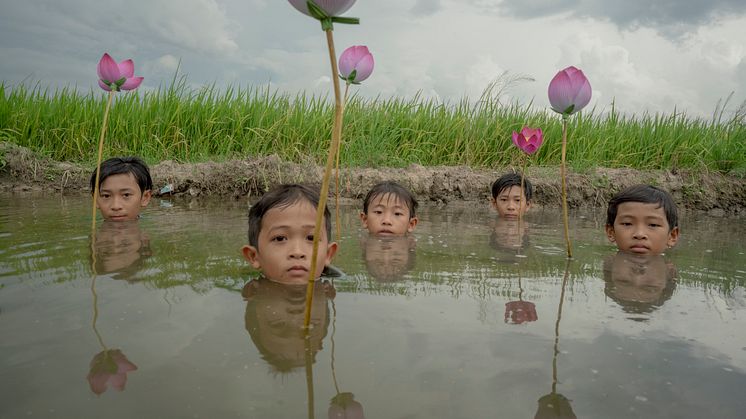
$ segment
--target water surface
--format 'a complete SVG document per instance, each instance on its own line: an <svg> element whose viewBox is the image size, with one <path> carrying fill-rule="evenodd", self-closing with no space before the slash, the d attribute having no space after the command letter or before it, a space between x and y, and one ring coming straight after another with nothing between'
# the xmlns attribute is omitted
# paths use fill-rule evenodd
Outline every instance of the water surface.
<svg viewBox="0 0 746 419"><path fill-rule="evenodd" d="M344 398L349 416L363 409L366 418L521 418L525 417L654 418L746 417L746 337L743 331L746 318L746 220L683 216L681 242L667 256L643 262L619 257L603 235L603 213L575 213L571 221L576 258L566 262L559 211L535 209L527 218L524 231L514 224L498 223L487 205L424 206L414 236L400 240L373 240L360 231L356 208L343 208L341 249L334 263L347 275L316 287L312 335L305 341L296 326L302 319L303 293L251 280L257 276L242 259L239 250L246 240L246 203L241 201L171 201L155 199L135 226L102 225L91 243L89 200L85 197L27 197L4 195L0 197L0 393L0 417L321 418L341 411Z"/></svg>

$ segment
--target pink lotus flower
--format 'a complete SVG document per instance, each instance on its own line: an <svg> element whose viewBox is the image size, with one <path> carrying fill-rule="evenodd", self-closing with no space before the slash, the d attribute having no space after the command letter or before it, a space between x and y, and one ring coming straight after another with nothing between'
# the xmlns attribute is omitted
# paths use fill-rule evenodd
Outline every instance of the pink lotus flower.
<svg viewBox="0 0 746 419"><path fill-rule="evenodd" d="M592 91L589 81L585 76L582 71L572 66L558 72L549 84L548 93L550 103L553 110L558 113L565 115L570 115L579 111L587 105L591 99Z"/></svg>
<svg viewBox="0 0 746 419"><path fill-rule="evenodd" d="M99 395L103 393L107 390L107 385L111 385L116 391L123 391L127 380L127 372L137 370L137 366L130 362L120 350L116 349L114 350L106 350L99 353L94 357L90 364L90 370L87 379L91 389L95 394Z"/></svg>
<svg viewBox="0 0 746 419"><path fill-rule="evenodd" d="M340 77L349 83L358 84L368 78L372 73L374 66L374 60L372 55L366 46L351 46L343 51L339 59L339 65Z"/></svg>
<svg viewBox="0 0 746 419"><path fill-rule="evenodd" d="M125 60L117 64L115 60L106 52L99 62L97 68L99 79L98 83L101 88L108 91L133 90L140 86L144 77L134 77L134 64L131 59Z"/></svg>
<svg viewBox="0 0 746 419"><path fill-rule="evenodd" d="M519 133L514 131L512 135L513 143L521 150L528 154L532 154L538 150L543 141L543 131L538 128L536 129L525 127Z"/></svg>
<svg viewBox="0 0 746 419"><path fill-rule="evenodd" d="M314 3L322 9L329 17L338 16L345 12L353 6L356 0L314 0ZM306 15L318 18L318 16L314 16L308 7L308 0L289 0L290 4L298 10Z"/></svg>
<svg viewBox="0 0 746 419"><path fill-rule="evenodd" d="M538 316L536 311L535 304L531 302L520 300L522 301L513 301L506 303L505 314L505 323L510 322L514 324L521 324L525 322L530 322L538 320Z"/></svg>

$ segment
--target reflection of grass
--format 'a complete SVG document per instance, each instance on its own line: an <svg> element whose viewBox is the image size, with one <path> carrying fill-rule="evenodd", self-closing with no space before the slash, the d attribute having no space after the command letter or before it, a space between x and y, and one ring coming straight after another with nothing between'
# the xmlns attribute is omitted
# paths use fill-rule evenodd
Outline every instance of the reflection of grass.
<svg viewBox="0 0 746 419"><path fill-rule="evenodd" d="M323 161L330 132L332 106L323 99L300 93L293 96L255 87L218 89L213 86L195 90L188 87L186 79L177 77L172 85L153 91L117 96L109 128L109 154L139 154L152 161L170 159L185 161L220 160L239 155L262 155L277 154L284 159L306 163L309 156L317 162ZM352 97L346 109L345 145L343 156L350 165L404 166L408 164L493 166L512 164L510 133L526 125L542 127L549 142L536 153L535 162L539 165L557 165L559 157L560 119L545 111L534 110L525 105L503 103L498 97L487 94L476 104L466 100L451 104L443 104L416 96L412 98L364 99ZM573 119L568 159L578 169L599 166L647 169L690 168L746 173L746 106L731 114L724 113L725 104L719 107L711 121L688 117L681 113L627 116L616 112L612 103L610 110L590 110ZM0 138L40 151L58 160L92 162L104 95L97 92L83 96L68 87L51 92L37 86L7 86L0 84Z"/></svg>

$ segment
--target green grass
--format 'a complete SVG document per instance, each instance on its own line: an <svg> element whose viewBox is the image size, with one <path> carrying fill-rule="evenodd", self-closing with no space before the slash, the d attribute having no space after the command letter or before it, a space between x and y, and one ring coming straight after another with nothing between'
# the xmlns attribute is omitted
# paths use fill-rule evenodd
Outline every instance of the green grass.
<svg viewBox="0 0 746 419"><path fill-rule="evenodd" d="M290 95L259 87L189 88L184 77L176 78L171 85L154 91L139 91L117 94L112 107L104 155L140 155L151 163L168 159L190 162L276 154L285 160L324 163L331 130L333 108L326 99L301 93ZM477 104L466 100L444 104L418 97L364 99L353 95L346 107L342 157L344 164L352 166L461 165L488 167L519 164L519 156L510 139L511 133L525 125L543 128L546 142L533 157L533 165L552 166L560 163L561 121L557 114L525 105L505 103L486 93ZM694 169L746 173L746 106L725 119L721 108L711 120L689 117L679 112L664 114L623 115L615 111L613 102L610 111L585 110L570 119L568 159L572 167L579 170L595 166L646 169ZM0 82L0 140L9 141L61 161L94 162L106 98L102 91L82 95L69 87L53 91L38 86L9 86Z"/></svg>

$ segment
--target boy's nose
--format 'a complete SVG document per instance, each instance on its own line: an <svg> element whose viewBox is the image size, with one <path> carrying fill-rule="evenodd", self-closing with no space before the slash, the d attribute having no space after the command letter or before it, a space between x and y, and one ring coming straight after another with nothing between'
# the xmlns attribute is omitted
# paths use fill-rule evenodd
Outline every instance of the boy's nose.
<svg viewBox="0 0 746 419"><path fill-rule="evenodd" d="M638 239L638 240L647 238L647 235L644 229L640 228L638 228L634 231L633 236L633 238Z"/></svg>
<svg viewBox="0 0 746 419"><path fill-rule="evenodd" d="M291 249L290 256L290 258L295 259L305 259L306 255L306 251L300 243L295 243Z"/></svg>

